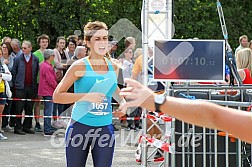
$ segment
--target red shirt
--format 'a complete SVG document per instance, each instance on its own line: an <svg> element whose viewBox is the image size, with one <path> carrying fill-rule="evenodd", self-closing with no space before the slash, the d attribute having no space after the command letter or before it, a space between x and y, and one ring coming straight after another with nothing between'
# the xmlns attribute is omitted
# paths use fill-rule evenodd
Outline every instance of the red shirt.
<svg viewBox="0 0 252 167"><path fill-rule="evenodd" d="M44 62L40 64L40 71L39 73L40 77L38 91L38 95L43 96L52 96L54 91L57 86L56 75L53 68L51 64L50 64L46 61L44 61Z"/></svg>
<svg viewBox="0 0 252 167"><path fill-rule="evenodd" d="M252 80L249 69L243 69L245 73L245 79L243 80L243 84L252 84Z"/></svg>

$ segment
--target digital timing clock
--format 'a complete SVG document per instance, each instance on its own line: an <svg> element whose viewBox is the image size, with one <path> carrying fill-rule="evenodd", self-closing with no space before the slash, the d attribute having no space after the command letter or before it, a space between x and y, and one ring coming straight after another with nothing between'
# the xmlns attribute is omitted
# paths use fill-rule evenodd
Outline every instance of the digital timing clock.
<svg viewBox="0 0 252 167"><path fill-rule="evenodd" d="M224 81L225 75L225 40L177 40L173 39L171 40L155 40L154 53L154 79L157 80L179 81L212 82L219 82Z"/></svg>

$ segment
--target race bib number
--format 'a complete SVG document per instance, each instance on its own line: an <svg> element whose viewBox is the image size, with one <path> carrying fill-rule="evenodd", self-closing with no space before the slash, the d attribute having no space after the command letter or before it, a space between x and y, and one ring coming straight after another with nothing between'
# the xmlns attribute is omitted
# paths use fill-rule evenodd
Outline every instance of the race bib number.
<svg viewBox="0 0 252 167"><path fill-rule="evenodd" d="M104 98L102 102L98 104L99 103L91 103L91 109L90 113L94 114L95 115L106 115L110 113L111 111L111 100L107 98Z"/></svg>

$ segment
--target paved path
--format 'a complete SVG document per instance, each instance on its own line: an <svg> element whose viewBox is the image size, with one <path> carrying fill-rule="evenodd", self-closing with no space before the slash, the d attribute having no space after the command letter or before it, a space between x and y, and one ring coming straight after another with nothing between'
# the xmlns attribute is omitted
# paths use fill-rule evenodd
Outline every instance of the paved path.
<svg viewBox="0 0 252 167"><path fill-rule="evenodd" d="M60 144L64 137L65 136L61 135L54 140L50 137L44 137L42 133L31 134L21 135L17 135L12 132L6 132L5 134L9 139L5 141L0 141L0 166L3 167L62 167L66 166L64 149L64 145ZM125 167L140 167L135 161L134 155L136 148L133 143L137 141L138 132L131 132L131 135L128 135L128 132L123 129L116 132L116 146L114 159L113 163L113 167L118 167L116 166ZM92 160L90 155L86 167L92 167ZM121 138L128 138L127 142ZM57 147L54 146L56 143Z"/></svg>

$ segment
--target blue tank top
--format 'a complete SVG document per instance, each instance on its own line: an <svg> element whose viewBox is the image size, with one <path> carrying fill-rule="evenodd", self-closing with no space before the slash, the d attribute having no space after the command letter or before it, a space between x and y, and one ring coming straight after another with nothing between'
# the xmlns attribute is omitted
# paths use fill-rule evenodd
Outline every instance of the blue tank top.
<svg viewBox="0 0 252 167"><path fill-rule="evenodd" d="M104 74L99 74L93 70L92 66L91 66L89 61L88 58L84 58L83 60L86 67L86 71L84 76L74 82L74 92L77 93L90 93L94 92L98 93L102 93L106 95L102 103L98 104L89 102L87 101L75 102L72 113L72 119L86 125L93 126L104 126L108 125L112 123L112 109L111 102L112 96L115 91L117 87L117 77L112 65L110 61L109 62L107 58L105 58L105 60L108 66L108 72Z"/></svg>

